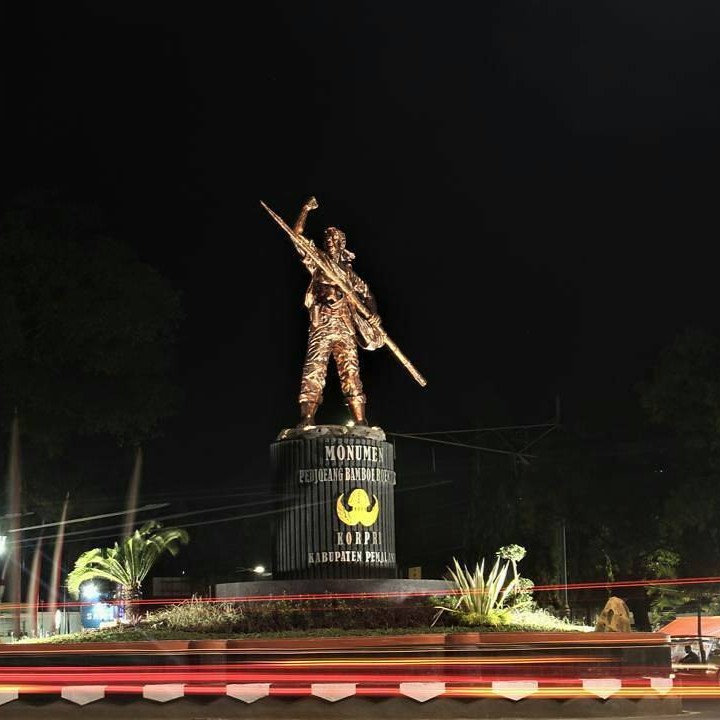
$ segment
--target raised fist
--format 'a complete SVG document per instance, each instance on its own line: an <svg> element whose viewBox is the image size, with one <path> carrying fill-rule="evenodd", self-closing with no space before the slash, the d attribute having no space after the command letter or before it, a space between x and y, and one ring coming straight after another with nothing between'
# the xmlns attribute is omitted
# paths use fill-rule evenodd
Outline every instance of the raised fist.
<svg viewBox="0 0 720 720"><path fill-rule="evenodd" d="M317 209L319 206L317 201L315 197L313 196L312 196L306 200L304 207L309 210Z"/></svg>

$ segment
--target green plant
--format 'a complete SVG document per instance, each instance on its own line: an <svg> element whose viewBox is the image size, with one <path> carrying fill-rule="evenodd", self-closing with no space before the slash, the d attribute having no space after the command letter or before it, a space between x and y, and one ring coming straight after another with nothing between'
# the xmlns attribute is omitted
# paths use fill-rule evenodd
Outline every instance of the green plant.
<svg viewBox="0 0 720 720"><path fill-rule="evenodd" d="M534 582L528 578L517 575L516 579L516 583L508 600L508 604L514 613L521 612L531 612L537 609L537 606L533 596Z"/></svg>
<svg viewBox="0 0 720 720"><path fill-rule="evenodd" d="M161 524L155 521L151 521L120 542L116 542L112 548L95 548L85 552L76 561L73 570L67 575L67 590L77 598L82 583L95 579L105 579L119 586L121 600L126 609L126 617L132 620L132 614L127 605L141 597L141 584L160 556L166 551L175 556L179 551L181 544L187 544L189 537L185 530L178 528L163 528Z"/></svg>
<svg viewBox="0 0 720 720"><path fill-rule="evenodd" d="M534 584L532 580L520 576L517 565L526 556L527 552L525 548L517 544L512 544L499 548L495 553L497 557L509 561L511 564L514 578L516 582L510 596L507 601L508 606L515 612L525 612L534 610L536 606L534 599L532 595Z"/></svg>
<svg viewBox="0 0 720 720"><path fill-rule="evenodd" d="M449 602L436 606L438 612L432 622L433 627L445 612L459 614L462 621L470 625L488 625L493 626L507 624L512 616L507 601L517 587L518 579L514 577L506 582L511 560L506 560L501 566L499 557L485 578L484 560L475 566L475 570L471 571L465 566L461 566L457 559L453 558L454 568L448 568L455 595Z"/></svg>
<svg viewBox="0 0 720 720"><path fill-rule="evenodd" d="M516 544L509 544L511 545L504 546L498 549L496 556L502 559L511 561L515 574L517 574L517 563L521 561L525 556L527 552L524 547Z"/></svg>

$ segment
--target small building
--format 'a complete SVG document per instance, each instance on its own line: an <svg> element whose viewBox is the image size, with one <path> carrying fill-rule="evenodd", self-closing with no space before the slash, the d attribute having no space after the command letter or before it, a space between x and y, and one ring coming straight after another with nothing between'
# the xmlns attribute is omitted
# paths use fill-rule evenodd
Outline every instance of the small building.
<svg viewBox="0 0 720 720"><path fill-rule="evenodd" d="M679 616L664 626L658 629L658 632L667 634L671 636L672 650L672 659L676 662L685 654L684 647L687 643L700 655L699 641L702 641L704 653L706 658L720 646L720 616L713 616L709 615L700 617L700 634L698 630L698 617L696 613Z"/></svg>
<svg viewBox="0 0 720 720"><path fill-rule="evenodd" d="M55 612L41 611L31 614L27 612L20 612L20 637L48 637L55 634L80 632L83 628L81 621L81 614L79 610L64 610L60 609ZM14 642L18 639L14 635L14 621L13 612L5 611L0 614L0 643ZM36 628L31 627L34 620L38 621Z"/></svg>

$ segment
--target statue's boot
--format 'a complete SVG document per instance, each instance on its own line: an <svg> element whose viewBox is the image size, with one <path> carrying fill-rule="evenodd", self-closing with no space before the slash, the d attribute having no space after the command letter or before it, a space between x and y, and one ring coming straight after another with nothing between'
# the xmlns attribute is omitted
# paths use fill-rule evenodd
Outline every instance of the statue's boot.
<svg viewBox="0 0 720 720"><path fill-rule="evenodd" d="M315 425L315 416L319 403L315 402L300 402L300 411L301 419L297 426L299 428Z"/></svg>
<svg viewBox="0 0 720 720"><path fill-rule="evenodd" d="M358 395L346 398L346 403L352 415L355 425L364 426L368 425L365 415L365 409L366 399L365 395Z"/></svg>

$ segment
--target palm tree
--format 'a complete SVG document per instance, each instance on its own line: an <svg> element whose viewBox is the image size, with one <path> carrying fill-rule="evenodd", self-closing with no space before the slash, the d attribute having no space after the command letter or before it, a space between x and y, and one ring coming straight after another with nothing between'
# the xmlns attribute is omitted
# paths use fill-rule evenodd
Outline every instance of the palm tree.
<svg viewBox="0 0 720 720"><path fill-rule="evenodd" d="M121 601L127 612L127 605L141 597L141 584L160 556L166 551L175 556L179 552L181 544L187 544L189 540L188 534L183 528L163 528L158 521L151 521L135 532L110 548L96 548L86 551L76 560L74 568L67 576L67 589L74 596L78 596L81 584L86 581L94 579L105 579L119 586Z"/></svg>

